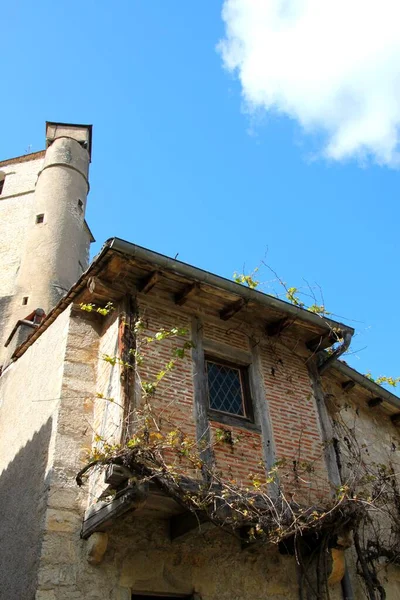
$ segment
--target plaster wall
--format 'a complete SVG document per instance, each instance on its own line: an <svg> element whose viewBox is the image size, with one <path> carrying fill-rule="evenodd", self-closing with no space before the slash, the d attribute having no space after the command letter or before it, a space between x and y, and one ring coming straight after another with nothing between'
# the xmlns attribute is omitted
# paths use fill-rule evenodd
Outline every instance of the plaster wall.
<svg viewBox="0 0 400 600"><path fill-rule="evenodd" d="M4 363L7 351L3 346L17 320L23 319L38 307L48 312L68 290L88 266L91 235L85 223L86 200L89 187L88 180L89 153L75 139L63 137L55 139L46 152L18 159L0 167L0 176L5 175L5 183L0 199L0 231L2 242L0 249L0 259L3 266L0 275L0 365ZM37 215L43 215L43 222L36 222Z"/></svg>
<svg viewBox="0 0 400 600"><path fill-rule="evenodd" d="M5 181L2 193L0 197L1 201L11 196L27 194L34 191L38 177L44 162L44 152L42 153L36 153L32 155L27 155L20 157L20 162L16 162L16 159L11 159L9 164L4 160L0 166L0 174L5 175Z"/></svg>
<svg viewBox="0 0 400 600"><path fill-rule="evenodd" d="M13 308L13 315L16 320L21 318L26 307L21 308L20 297L28 297L31 310L39 307L48 312L69 289L83 271L80 262L85 267L87 263L87 250L83 240L87 240L87 229L84 221L88 183L87 179L89 160L88 152L73 139L65 138L57 138L47 150L42 170L38 179L35 192L34 211L26 235L23 257L15 284L15 293L16 297ZM43 222L36 223L36 215L43 215Z"/></svg>
<svg viewBox="0 0 400 600"><path fill-rule="evenodd" d="M6 174L3 192L0 197L0 262L1 266L0 273L0 365L2 364L6 351L4 347L4 343L16 321L10 320L12 299L15 293L15 283L23 258L26 233L32 219L34 203L34 191L37 178L43 163L43 157L24 162L0 166L0 173ZM33 310L28 306L22 310L24 317ZM18 298L20 305L23 298Z"/></svg>
<svg viewBox="0 0 400 600"><path fill-rule="evenodd" d="M62 314L24 355L4 372L0 379L0 492L1 502L0 539L6 542L6 546L0 554L0 596L5 599L31 600L34 595L45 510L53 458L54 436L62 387L66 342L69 325L69 309Z"/></svg>

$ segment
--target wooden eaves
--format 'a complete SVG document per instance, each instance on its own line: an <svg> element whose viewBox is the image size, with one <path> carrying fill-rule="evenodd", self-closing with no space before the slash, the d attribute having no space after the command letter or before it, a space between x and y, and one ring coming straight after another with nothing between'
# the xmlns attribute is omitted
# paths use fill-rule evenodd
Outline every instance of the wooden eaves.
<svg viewBox="0 0 400 600"><path fill-rule="evenodd" d="M363 390L368 398L367 403L370 409L374 409L379 406L384 409L386 413L391 419L394 425L400 426L400 398L366 376L360 373L342 361L338 360L333 364L332 373L336 379L340 381L343 391L350 393L356 386L360 386Z"/></svg>
<svg viewBox="0 0 400 600"><path fill-rule="evenodd" d="M319 350L332 346L332 331L354 333L352 328L328 318L319 316L292 304L195 267L117 238L111 238L105 244L88 269L49 314L37 331L14 352L13 359L19 358L26 350L47 328L68 305L74 302L97 302L108 301L117 302L125 295L135 290L139 291L144 284L148 294L156 293L160 299L169 299L188 310L195 310L200 307L215 313L216 317L225 320L251 312L253 318L263 324L269 335L277 335L284 329L305 342L319 345Z"/></svg>
<svg viewBox="0 0 400 600"><path fill-rule="evenodd" d="M76 302L91 302L98 303L110 301L116 303L127 294L141 291L149 295L155 294L159 300L169 300L188 311L204 310L209 314L226 321L251 314L252 322L257 322L264 327L267 335L274 336L288 331L296 338L319 349L323 349L333 345L332 332L353 334L354 329L324 316L315 314L277 298L192 266L117 238L109 239L88 269L49 314L36 332L14 352L13 359L19 358L26 350L46 329L69 304Z"/></svg>
<svg viewBox="0 0 400 600"><path fill-rule="evenodd" d="M20 357L27 349L71 303L78 302L105 303L109 301L116 303L126 295L135 291L149 296L153 295L159 300L168 300L186 311L195 312L200 308L219 319L227 320L248 315L251 322L258 322L269 336L276 336L289 331L291 335L303 341L310 351L317 352L331 346L334 341L333 331L352 334L354 329L324 316L318 315L279 299L176 260L116 238L110 238L90 266L68 293L52 310L40 326L13 354L14 360ZM351 390L356 384L367 391L371 400L382 399L382 404L393 417L400 413L400 399L341 361L335 361L332 366L344 389ZM381 403L375 401L368 404L371 408Z"/></svg>

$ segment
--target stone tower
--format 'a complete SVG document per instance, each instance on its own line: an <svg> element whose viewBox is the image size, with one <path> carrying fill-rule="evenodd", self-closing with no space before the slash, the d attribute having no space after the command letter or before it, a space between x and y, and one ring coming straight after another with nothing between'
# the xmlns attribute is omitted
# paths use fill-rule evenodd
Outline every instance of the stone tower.
<svg viewBox="0 0 400 600"><path fill-rule="evenodd" d="M8 362L13 350L40 320L35 317L36 308L48 313L88 266L90 242L94 241L85 219L86 202L89 189L88 174L91 152L92 127L88 125L67 124L46 122L46 150L0 162L0 258L2 267L0 271L0 366Z"/></svg>

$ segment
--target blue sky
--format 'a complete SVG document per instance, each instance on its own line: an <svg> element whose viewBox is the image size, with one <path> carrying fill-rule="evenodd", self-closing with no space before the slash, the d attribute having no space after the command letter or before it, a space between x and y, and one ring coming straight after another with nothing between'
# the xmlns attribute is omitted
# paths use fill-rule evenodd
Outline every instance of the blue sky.
<svg viewBox="0 0 400 600"><path fill-rule="evenodd" d="M327 151L326 139L341 131L341 114L330 120L320 112L307 121L309 105L292 102L292 87L279 81L279 89L289 91L274 104L264 101L276 92L254 90L252 82L261 80L250 70L226 70L230 58L215 49L226 34L227 21L221 18L222 2L185 2L174 0L120 1L114 5L101 1L59 3L18 1L3 5L1 45L2 65L2 122L0 159L44 148L44 124L45 120L94 123L90 197L87 218L97 240L94 253L108 237L117 236L171 256L230 278L234 271L250 271L264 259L288 285L307 289L307 280L319 298L321 288L327 309L357 329L348 362L362 373L371 370L374 375L400 375L397 357L398 320L396 303L399 295L399 174L396 168L396 152L378 137L371 142L359 141ZM259 278L280 292L272 273L264 269ZM368 87L361 92L368 101L372 97Z"/></svg>

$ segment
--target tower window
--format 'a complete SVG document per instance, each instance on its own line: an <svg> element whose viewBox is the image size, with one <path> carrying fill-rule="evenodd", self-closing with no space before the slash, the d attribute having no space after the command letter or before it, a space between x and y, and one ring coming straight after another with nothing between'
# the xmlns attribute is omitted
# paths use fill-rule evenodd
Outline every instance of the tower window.
<svg viewBox="0 0 400 600"><path fill-rule="evenodd" d="M81 211L83 211L83 203L81 199L78 199L78 206Z"/></svg>
<svg viewBox="0 0 400 600"><path fill-rule="evenodd" d="M5 176L0 173L0 196L3 192L3 191L5 180Z"/></svg>
<svg viewBox="0 0 400 600"><path fill-rule="evenodd" d="M44 222L44 214L42 213L37 215L36 216L36 224L40 224Z"/></svg>
<svg viewBox="0 0 400 600"><path fill-rule="evenodd" d="M23 297L22 300L22 305L24 305L24 306L28 304L29 297Z"/></svg>

